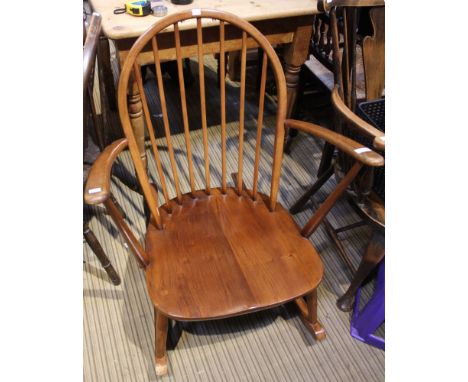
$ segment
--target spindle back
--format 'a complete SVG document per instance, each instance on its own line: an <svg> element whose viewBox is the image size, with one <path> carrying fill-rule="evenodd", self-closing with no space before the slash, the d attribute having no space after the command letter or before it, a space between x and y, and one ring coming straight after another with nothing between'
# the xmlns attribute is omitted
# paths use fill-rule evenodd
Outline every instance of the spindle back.
<svg viewBox="0 0 468 382"><path fill-rule="evenodd" d="M334 66L334 80L339 90L340 96L349 109L354 111L356 106L357 74L356 76L357 59L356 55L358 10L360 6L350 2L351 6L342 0L343 5L339 8L333 5L329 12L332 43L332 50ZM369 1L362 2L364 6L372 7L369 13L373 29L373 35L364 37L362 44L362 51L366 94L365 99L370 100L381 98L384 89L385 77L385 8L381 0ZM341 45L337 12L341 11L343 22L343 42Z"/></svg>
<svg viewBox="0 0 468 382"><path fill-rule="evenodd" d="M259 99L254 169L253 174L253 189L248 192L254 199L257 195L259 168L267 70L269 63L275 77L277 90L277 106L269 207L271 211L275 209L279 184L284 137L284 122L286 110L286 87L284 74L279 60L269 41L251 24L234 15L222 11L203 9L193 9L168 16L156 23L137 40L129 52L121 71L118 93L120 119L129 144L130 151L141 187L157 228L163 228L158 208L158 191L150 183L146 170L146 163L142 160L131 124L127 99L132 77L138 87L141 98L144 119L149 137L165 204L169 206L169 198L167 182L173 182L177 202L181 202L182 196L178 171L183 164L177 163L172 143L161 65L161 56L157 43L164 44L173 37L179 79L180 101L191 194L195 194L194 163L192 154L183 66L183 58L196 52L198 58L200 110L204 157L205 193L210 194L212 187L210 170L216 163L210 163L205 92L204 53L220 53L221 62L219 76L220 89L221 161L221 170L222 178L220 188L224 194L227 190L226 127L226 87L224 58L226 52L241 49L241 70L239 112L239 151L237 161L236 193L241 194L243 190L245 94L246 90L246 54L248 48L259 47L263 50L263 59ZM144 50L151 50L153 55L164 130L170 162L170 168L163 168L160 157L141 74L139 56ZM204 44L203 37L202 19L207 19L211 29L216 28L219 32L219 38L216 42L210 41ZM187 24L181 24L191 19L196 19L196 42L181 38L181 29L185 29ZM164 30L164 39L158 38Z"/></svg>
<svg viewBox="0 0 468 382"><path fill-rule="evenodd" d="M366 96L364 100L373 100L381 98L385 87L385 3L381 0L367 0L355 2L350 0L337 0L332 3L328 2L330 19L330 28L332 32L334 71L334 81L340 98L352 114L358 115L356 90L357 86L356 62L357 30L357 19L359 7L369 7L369 13L373 34L364 38L362 42L362 55L364 70ZM370 167L365 167L353 182L354 189L359 198L361 205L369 195L372 189L377 190L384 190L384 167L377 169ZM372 146L373 140L357 129L337 112L335 116L334 130L367 146ZM353 166L354 160L340 150L336 164L340 172L346 173ZM339 35L337 11L342 14L343 24L343 42L341 47ZM323 159L324 168L332 158Z"/></svg>
<svg viewBox="0 0 468 382"><path fill-rule="evenodd" d="M332 41L332 32L330 26L329 14L325 13L321 13L313 16L312 33L309 49L309 53L311 54L330 71L333 71Z"/></svg>

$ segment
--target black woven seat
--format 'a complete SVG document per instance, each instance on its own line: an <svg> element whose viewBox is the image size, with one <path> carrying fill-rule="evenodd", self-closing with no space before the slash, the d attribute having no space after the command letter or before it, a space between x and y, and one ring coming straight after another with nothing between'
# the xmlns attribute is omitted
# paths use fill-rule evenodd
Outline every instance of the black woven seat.
<svg viewBox="0 0 468 382"><path fill-rule="evenodd" d="M385 133L385 99L379 99L377 100L359 103L357 109L358 115L379 130ZM373 191L385 202L385 166L374 169ZM359 134L359 137L354 137L367 147L372 147L372 140ZM380 153L384 156L385 156L385 153Z"/></svg>

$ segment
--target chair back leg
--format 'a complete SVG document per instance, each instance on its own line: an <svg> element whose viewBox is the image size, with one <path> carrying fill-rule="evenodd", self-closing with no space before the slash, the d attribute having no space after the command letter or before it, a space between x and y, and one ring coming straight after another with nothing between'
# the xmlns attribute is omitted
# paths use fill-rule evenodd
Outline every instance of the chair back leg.
<svg viewBox="0 0 468 382"><path fill-rule="evenodd" d="M364 280L368 277L370 273L381 261L384 257L385 254L384 239L383 233L375 231L366 249L365 253L348 289L343 296L340 297L337 301L337 305L340 310L347 312L351 311L352 309L354 298L358 289Z"/></svg>
<svg viewBox="0 0 468 382"><path fill-rule="evenodd" d="M168 317L164 315L155 308L154 311L155 335L155 354L156 374L159 376L166 375L168 370L167 367L168 362L167 357L166 347L168 328Z"/></svg>

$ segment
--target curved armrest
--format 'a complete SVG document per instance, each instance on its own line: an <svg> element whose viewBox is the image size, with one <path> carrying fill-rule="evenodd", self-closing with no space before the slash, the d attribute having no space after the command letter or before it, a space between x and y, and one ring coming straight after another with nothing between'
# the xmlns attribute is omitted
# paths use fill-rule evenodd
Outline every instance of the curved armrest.
<svg viewBox="0 0 468 382"><path fill-rule="evenodd" d="M379 154L351 139L330 130L311 123L289 119L284 121L287 128L293 128L313 135L323 139L334 146L335 146L361 163L367 166L384 166L384 158Z"/></svg>
<svg viewBox="0 0 468 382"><path fill-rule="evenodd" d="M110 194L110 180L112 167L116 157L129 145L126 138L115 141L104 149L92 166L85 186L84 199L87 204L97 204L105 202L108 198Z"/></svg>
<svg viewBox="0 0 468 382"><path fill-rule="evenodd" d="M385 149L385 133L377 129L373 126L360 118L347 107L339 95L338 88L335 86L332 92L332 96L331 97L333 105L340 114L343 117L355 127L356 127L359 132L374 139L373 144L376 149L384 151Z"/></svg>

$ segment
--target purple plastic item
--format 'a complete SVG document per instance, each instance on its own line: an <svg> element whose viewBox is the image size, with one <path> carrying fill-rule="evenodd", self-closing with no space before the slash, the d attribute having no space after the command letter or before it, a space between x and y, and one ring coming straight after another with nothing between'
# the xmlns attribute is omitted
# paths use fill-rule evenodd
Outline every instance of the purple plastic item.
<svg viewBox="0 0 468 382"><path fill-rule="evenodd" d="M383 259L379 266L374 293L370 300L360 313L359 310L361 288L357 291L355 300L354 309L351 321L351 329L350 327L351 336L374 347L385 350L385 340L373 334L385 320L385 259Z"/></svg>

